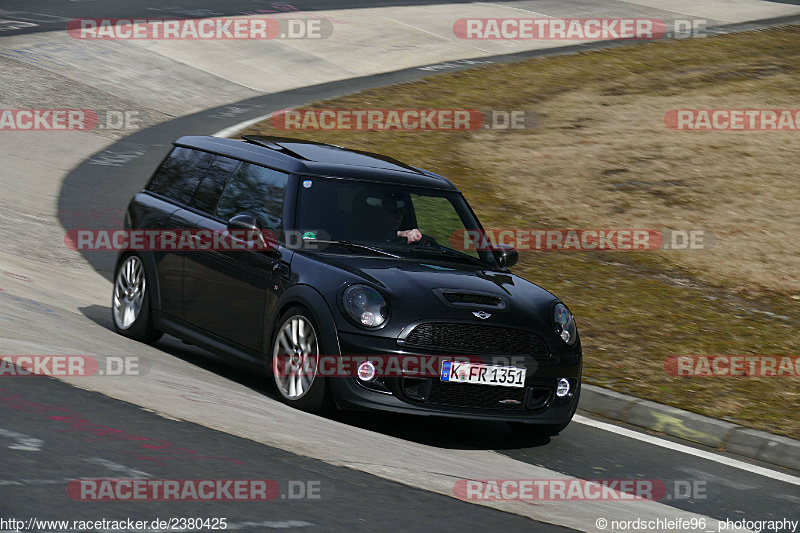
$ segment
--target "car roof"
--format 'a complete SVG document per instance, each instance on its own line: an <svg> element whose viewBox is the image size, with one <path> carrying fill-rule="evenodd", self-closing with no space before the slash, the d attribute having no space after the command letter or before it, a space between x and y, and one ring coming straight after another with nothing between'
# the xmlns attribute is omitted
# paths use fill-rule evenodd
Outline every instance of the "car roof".
<svg viewBox="0 0 800 533"><path fill-rule="evenodd" d="M204 136L184 136L172 143L177 146L192 148L286 171L290 173L365 180L386 183L450 190L458 190L449 180L440 175L411 166L390 157L368 152L349 149L334 145L299 139L269 136L248 136L241 140Z"/></svg>

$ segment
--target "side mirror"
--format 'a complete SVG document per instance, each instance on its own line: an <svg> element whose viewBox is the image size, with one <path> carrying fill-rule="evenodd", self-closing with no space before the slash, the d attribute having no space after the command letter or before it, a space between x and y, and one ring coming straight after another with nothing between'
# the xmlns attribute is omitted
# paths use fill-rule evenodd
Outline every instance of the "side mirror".
<svg viewBox="0 0 800 533"><path fill-rule="evenodd" d="M517 263L519 256L518 251L513 246L506 244L498 244L494 249L494 254L498 261L501 267L510 267Z"/></svg>
<svg viewBox="0 0 800 533"><path fill-rule="evenodd" d="M246 214L238 214L229 219L227 223L227 229L230 231L245 232L246 238L244 240L251 242L255 240L257 235L261 233L261 226L257 219L254 216Z"/></svg>

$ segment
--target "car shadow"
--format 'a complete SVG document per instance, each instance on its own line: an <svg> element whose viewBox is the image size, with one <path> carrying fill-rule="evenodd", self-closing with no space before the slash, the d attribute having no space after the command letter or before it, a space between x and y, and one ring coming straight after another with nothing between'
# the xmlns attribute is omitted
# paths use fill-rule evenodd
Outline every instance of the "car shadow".
<svg viewBox="0 0 800 533"><path fill-rule="evenodd" d="M104 328L113 330L113 326L111 308L106 306L96 305L80 307L79 310L84 316Z"/></svg>
<svg viewBox="0 0 800 533"><path fill-rule="evenodd" d="M446 449L479 450L503 450L540 447L550 443L550 436L520 435L503 422L480 421L433 416L422 416L382 412L358 411L337 411L320 416L352 426L380 433L420 444ZM266 374L254 371L253 366L235 359L226 358L187 343L169 335L164 335L154 346L167 354L244 386L264 396L266 401L281 401L279 394ZM96 305L79 308L85 316L99 325L112 329L110 308Z"/></svg>
<svg viewBox="0 0 800 533"><path fill-rule="evenodd" d="M481 421L432 416L422 416L393 413L380 413L352 411L339 411L328 417L344 423L416 443L445 449L476 450L503 450L540 447L550 443L550 436L524 436L516 433L504 422Z"/></svg>

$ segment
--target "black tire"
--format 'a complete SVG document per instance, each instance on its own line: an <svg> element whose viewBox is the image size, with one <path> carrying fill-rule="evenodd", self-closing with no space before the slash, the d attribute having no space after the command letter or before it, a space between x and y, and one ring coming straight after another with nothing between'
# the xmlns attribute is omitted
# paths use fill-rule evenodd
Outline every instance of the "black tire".
<svg viewBox="0 0 800 533"><path fill-rule="evenodd" d="M138 255L130 253L122 256L115 267L113 281L111 311L113 327L116 332L131 339L149 344L156 343L164 333L155 328L152 321L152 314L150 304L150 294L151 280L147 277L146 269L142 260ZM140 309L134 320L129 324L121 323L117 310L120 300L120 290L123 288L118 285L123 282L119 277L120 271L123 267L127 268L129 261L138 264L142 281L142 296Z"/></svg>
<svg viewBox="0 0 800 533"><path fill-rule="evenodd" d="M294 306L286 311L278 320L273 331L269 355L270 367L269 371L280 399L286 404L301 410L320 414L328 412L334 408L332 402L325 377L316 374L320 356L324 355L324 349L325 343L321 336L321 332L310 312L301 306ZM306 372L306 378L311 377L310 384L299 397L292 397L287 387L290 372L287 368L286 358L285 354L278 354L279 351L286 351L280 343L282 330L293 320L305 321L314 333L316 348L304 356L304 360L310 361L315 359L313 370L313 374ZM298 365L308 371L309 368L304 361Z"/></svg>

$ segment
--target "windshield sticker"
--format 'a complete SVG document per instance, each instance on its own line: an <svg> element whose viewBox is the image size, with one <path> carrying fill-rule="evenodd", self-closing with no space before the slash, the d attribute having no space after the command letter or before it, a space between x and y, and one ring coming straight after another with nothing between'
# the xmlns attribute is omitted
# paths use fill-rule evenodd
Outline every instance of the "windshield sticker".
<svg viewBox="0 0 800 533"><path fill-rule="evenodd" d="M302 184L304 188L310 188L312 185L312 181L310 180L304 180Z"/></svg>

